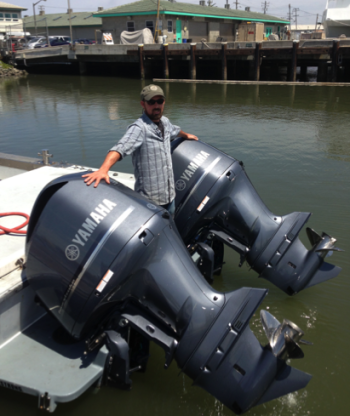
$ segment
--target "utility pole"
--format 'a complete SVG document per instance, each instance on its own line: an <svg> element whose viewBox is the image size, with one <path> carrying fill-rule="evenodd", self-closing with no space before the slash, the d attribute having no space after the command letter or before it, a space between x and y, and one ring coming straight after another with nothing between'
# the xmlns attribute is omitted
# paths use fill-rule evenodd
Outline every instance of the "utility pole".
<svg viewBox="0 0 350 416"><path fill-rule="evenodd" d="M265 2L261 3L261 6L263 10L263 11L265 15L268 9L269 5L269 3L267 1L263 1Z"/></svg>
<svg viewBox="0 0 350 416"><path fill-rule="evenodd" d="M239 2L237 1L239 0L235 0L236 9L238 9Z"/></svg>
<svg viewBox="0 0 350 416"><path fill-rule="evenodd" d="M317 13L315 27L315 32L317 30L318 18L319 15Z"/></svg>
<svg viewBox="0 0 350 416"><path fill-rule="evenodd" d="M70 0L68 0L68 9L69 19L70 33L71 41L71 45L74 46L73 39L73 35L71 19L72 19L71 14Z"/></svg>
<svg viewBox="0 0 350 416"><path fill-rule="evenodd" d="M295 28L297 31L297 17L300 16L296 13L299 11L299 8L293 8L294 17L295 23Z"/></svg>
<svg viewBox="0 0 350 416"><path fill-rule="evenodd" d="M289 11L288 12L288 19L290 23L289 24L289 29L291 30L292 14L291 8L291 4L289 4L288 7Z"/></svg>
<svg viewBox="0 0 350 416"><path fill-rule="evenodd" d="M35 6L42 1L47 1L45 0L40 0L35 3L33 3L33 15L34 19L35 31L35 35L37 35L37 30L36 19L35 10Z"/></svg>

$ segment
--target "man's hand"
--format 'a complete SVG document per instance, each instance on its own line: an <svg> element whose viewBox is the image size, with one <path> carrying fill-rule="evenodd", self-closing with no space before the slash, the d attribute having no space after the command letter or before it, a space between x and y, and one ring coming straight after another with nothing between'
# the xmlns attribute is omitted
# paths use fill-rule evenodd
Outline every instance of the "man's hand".
<svg viewBox="0 0 350 416"><path fill-rule="evenodd" d="M98 186L102 179L103 181L104 179L107 184L110 184L110 179L107 172L106 174L104 171L98 170L89 174L82 175L83 178L87 178L84 181L88 186L95 182L94 187L95 188Z"/></svg>
<svg viewBox="0 0 350 416"><path fill-rule="evenodd" d="M192 134L187 133L187 135L186 139L189 140L198 140L198 137Z"/></svg>
<svg viewBox="0 0 350 416"><path fill-rule="evenodd" d="M110 184L110 179L108 175L108 172L113 165L118 161L120 160L121 156L119 152L114 151L110 151L107 155L104 161L99 170L96 171L88 174L82 175L83 178L87 178L84 181L88 186L95 182L94 187L95 189L103 179L108 184Z"/></svg>
<svg viewBox="0 0 350 416"><path fill-rule="evenodd" d="M181 130L178 136L188 140L198 140L198 137L192 134L188 133L185 132Z"/></svg>

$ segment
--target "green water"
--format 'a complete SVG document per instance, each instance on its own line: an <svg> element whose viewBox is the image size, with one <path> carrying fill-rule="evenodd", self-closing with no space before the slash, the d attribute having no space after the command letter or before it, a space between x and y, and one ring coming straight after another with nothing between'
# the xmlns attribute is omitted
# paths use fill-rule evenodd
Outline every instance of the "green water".
<svg viewBox="0 0 350 416"><path fill-rule="evenodd" d="M325 231L338 239L337 246L344 249L345 253L336 253L328 260L344 269L336 279L289 297L265 281L260 279L246 267L238 268L239 259L234 252L227 250L223 274L215 282L215 289L230 291L244 286L263 287L269 288L269 294L263 305L280 320L287 318L299 325L305 332L305 338L315 344L311 347L304 347L305 359L292 361L291 365L313 375L313 379L305 389L251 410L248 415L266 416L347 415L350 404L349 385L349 351L350 245L349 241L350 227L350 89L343 87L313 87L162 84L166 93L166 114L173 123L244 162L247 173L267 206L276 214L281 215L295 211L309 211L313 213L308 225L319 232ZM109 149L124 133L127 126L141 114L139 94L144 85L141 81L115 78L30 75L27 79L0 81L0 152L36 157L41 148L48 148L56 161L66 161L80 165L98 167ZM153 347L147 373L133 373L133 390L126 392L106 387L98 391L91 390L73 403L59 405L55 415L158 415L224 416L233 414L207 393L192 385L191 381L180 372L174 362L168 370L163 370L164 352L157 347ZM0 388L1 415L38 414L35 398ZM252 328L261 341L265 342L257 313L251 322ZM132 172L131 158L126 158L116 167L117 171ZM301 230L301 240L309 247L305 231Z"/></svg>

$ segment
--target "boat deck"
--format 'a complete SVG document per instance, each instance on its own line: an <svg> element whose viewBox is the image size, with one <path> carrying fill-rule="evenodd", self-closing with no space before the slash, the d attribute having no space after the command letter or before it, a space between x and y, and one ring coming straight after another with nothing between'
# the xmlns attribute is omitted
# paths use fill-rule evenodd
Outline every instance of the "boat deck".
<svg viewBox="0 0 350 416"><path fill-rule="evenodd" d="M26 172L16 169L20 174L12 176L0 181L0 213L17 212L21 212L30 215L35 201L40 192L48 183L57 178L67 174L76 173L79 169L83 172L90 168L73 166L61 167L45 166L34 170ZM3 276L18 268L18 260L23 259L25 262L25 235L4 234L6 235L0 235L0 299L6 285ZM1 217L1 225L8 227L14 227L24 222L26 219L18 216ZM125 185L133 189L134 183L134 178L131 174L119 173L117 179ZM7 167L1 167L4 177L10 169L12 175L15 170ZM110 172L111 176L116 172Z"/></svg>
<svg viewBox="0 0 350 416"><path fill-rule="evenodd" d="M84 355L85 341L77 342L63 334L59 324L36 300L35 293L27 281L25 271L20 265L25 262L25 235L3 234L0 239L0 357L2 364L0 378L0 386L37 396L39 400L39 408L52 412L58 403L70 401L79 396L102 377L107 353L106 346L94 354ZM43 188L54 179L68 174L87 171L89 168L74 166L60 167L46 166L29 171L0 165L0 213L19 212L30 215L37 197ZM24 222L25 218L12 216L1 218L1 225L11 228ZM134 178L131 174L117 173L118 180L130 188L134 188ZM115 172L110 172L115 179Z"/></svg>

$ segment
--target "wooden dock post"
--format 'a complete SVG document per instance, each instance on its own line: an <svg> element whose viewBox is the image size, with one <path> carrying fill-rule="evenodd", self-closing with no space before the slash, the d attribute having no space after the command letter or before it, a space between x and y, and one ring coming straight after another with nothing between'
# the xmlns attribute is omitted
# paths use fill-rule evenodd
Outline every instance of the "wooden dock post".
<svg viewBox="0 0 350 416"><path fill-rule="evenodd" d="M259 81L260 79L260 52L262 47L262 43L258 42L260 43L256 43L254 58L254 81Z"/></svg>
<svg viewBox="0 0 350 416"><path fill-rule="evenodd" d="M297 62L297 54L299 43L298 43L294 41L293 44L292 54L292 58L290 66L289 71L288 81L295 82L296 82L296 78Z"/></svg>
<svg viewBox="0 0 350 416"><path fill-rule="evenodd" d="M226 81L227 79L227 58L226 54L227 48L227 42L223 42L221 48L221 58L222 70L222 74L221 79Z"/></svg>
<svg viewBox="0 0 350 416"><path fill-rule="evenodd" d="M302 82L306 82L307 80L307 66L305 65L301 65L300 68L300 81Z"/></svg>
<svg viewBox="0 0 350 416"><path fill-rule="evenodd" d="M143 49L144 45L143 44L139 44L138 47L139 64L140 66L140 77L143 81L145 78L144 62Z"/></svg>
<svg viewBox="0 0 350 416"><path fill-rule="evenodd" d="M196 78L196 43L191 43L190 46L191 47L190 54L190 79L195 80Z"/></svg>
<svg viewBox="0 0 350 416"><path fill-rule="evenodd" d="M164 70L164 77L165 79L169 79L169 73L168 56L168 44L164 44L163 47L163 52Z"/></svg>
<svg viewBox="0 0 350 416"><path fill-rule="evenodd" d="M319 62L317 73L317 82L327 82L328 65L327 62L321 62L320 64Z"/></svg>
<svg viewBox="0 0 350 416"><path fill-rule="evenodd" d="M333 40L332 59L332 69L331 82L337 82L338 70L338 59L340 42L336 40Z"/></svg>

